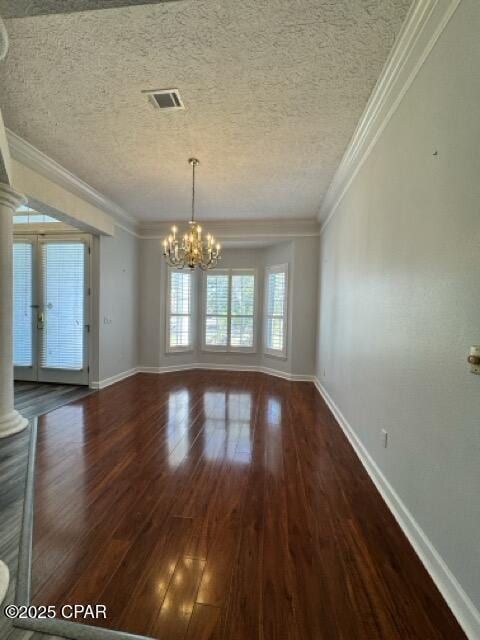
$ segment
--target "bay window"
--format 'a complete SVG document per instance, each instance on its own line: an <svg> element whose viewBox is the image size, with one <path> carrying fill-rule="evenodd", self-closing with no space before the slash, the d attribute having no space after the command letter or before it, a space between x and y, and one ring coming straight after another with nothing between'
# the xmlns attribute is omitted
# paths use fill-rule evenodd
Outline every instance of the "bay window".
<svg viewBox="0 0 480 640"><path fill-rule="evenodd" d="M168 276L167 319L167 351L186 351L191 350L193 346L192 331L192 273L169 269Z"/></svg>
<svg viewBox="0 0 480 640"><path fill-rule="evenodd" d="M255 269L235 269L233 270L218 270L204 275L204 321L203 346L204 350L223 351L254 351L256 339L256 282Z"/></svg>
<svg viewBox="0 0 480 640"><path fill-rule="evenodd" d="M286 357L287 347L287 308L288 286L288 264L268 267L266 271L265 308L264 349L266 354L282 357Z"/></svg>

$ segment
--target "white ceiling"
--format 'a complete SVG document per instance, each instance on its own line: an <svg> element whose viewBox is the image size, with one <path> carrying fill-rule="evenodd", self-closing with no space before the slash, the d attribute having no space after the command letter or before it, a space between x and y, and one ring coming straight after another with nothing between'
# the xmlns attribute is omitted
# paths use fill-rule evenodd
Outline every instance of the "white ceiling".
<svg viewBox="0 0 480 640"><path fill-rule="evenodd" d="M1 109L7 126L138 218L145 220L170 220L189 216L190 170L186 159L194 154L202 161L198 171L198 216L203 219L306 218L315 216L412 0L185 0L177 2L7 20L11 43L9 57L0 67ZM184 111L164 112L153 109L141 90L178 87L186 107Z"/></svg>

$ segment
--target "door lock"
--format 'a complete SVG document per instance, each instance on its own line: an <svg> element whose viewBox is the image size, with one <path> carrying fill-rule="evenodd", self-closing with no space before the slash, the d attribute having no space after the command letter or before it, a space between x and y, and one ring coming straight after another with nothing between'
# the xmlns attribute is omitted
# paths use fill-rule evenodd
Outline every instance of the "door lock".
<svg viewBox="0 0 480 640"><path fill-rule="evenodd" d="M480 345L475 345L470 348L470 354L467 359L467 360L470 365L470 369L472 373L476 374L480 374Z"/></svg>

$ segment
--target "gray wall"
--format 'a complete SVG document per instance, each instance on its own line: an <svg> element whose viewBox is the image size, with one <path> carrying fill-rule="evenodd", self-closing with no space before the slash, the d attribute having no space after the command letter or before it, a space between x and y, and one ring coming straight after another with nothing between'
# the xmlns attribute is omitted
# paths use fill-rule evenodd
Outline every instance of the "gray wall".
<svg viewBox="0 0 480 640"><path fill-rule="evenodd" d="M293 271L291 275L291 302L293 322L291 322L292 333L292 372L298 372L303 371L310 372L315 370L316 358L316 333L318 298L316 294L318 287L318 238L310 237L306 238L298 238L293 241L294 254L293 261Z"/></svg>
<svg viewBox="0 0 480 640"><path fill-rule="evenodd" d="M101 236L95 240L93 262L95 287L94 312L97 318L97 327L98 335L94 337L94 342L98 347L98 361L94 363L92 380L102 380L129 370L137 366L139 358L139 294L138 290L139 274L139 239L116 226L114 237Z"/></svg>
<svg viewBox="0 0 480 640"><path fill-rule="evenodd" d="M480 152L479 1L464 0L451 20L321 236L320 302L317 376L378 465L476 606L480 608L480 377L469 373L466 361L470 345L480 343ZM389 447L382 448L380 431L384 427L390 434Z"/></svg>
<svg viewBox="0 0 480 640"><path fill-rule="evenodd" d="M298 375L313 375L315 354L317 257L318 238L305 237L264 248L225 248L221 268L257 268L258 306L258 320L257 349L255 353L218 353L202 351L200 347L189 353L166 353L165 327L167 270L162 253L161 241L157 239L142 240L140 255L140 366L157 368L196 363L247 366L263 366ZM289 346L286 360L263 355L263 296L266 265L279 264L289 262L290 274L290 299ZM195 316L194 326L198 336L197 345L201 343L202 320L201 313L201 273L195 273L198 284L195 288L199 296L194 301ZM295 282L301 283L301 292L296 293Z"/></svg>

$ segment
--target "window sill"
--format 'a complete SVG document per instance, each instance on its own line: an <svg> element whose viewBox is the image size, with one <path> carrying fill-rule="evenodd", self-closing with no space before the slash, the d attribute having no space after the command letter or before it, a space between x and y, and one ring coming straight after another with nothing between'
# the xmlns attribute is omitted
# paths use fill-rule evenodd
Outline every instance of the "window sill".
<svg viewBox="0 0 480 640"><path fill-rule="evenodd" d="M227 348L217 347L207 347L203 346L201 351L207 353L217 353L240 354L256 354L258 350L249 348L231 348L225 347Z"/></svg>
<svg viewBox="0 0 480 640"><path fill-rule="evenodd" d="M195 348L191 347L186 347L184 348L176 348L166 349L165 354L168 355L175 355L193 353Z"/></svg>

